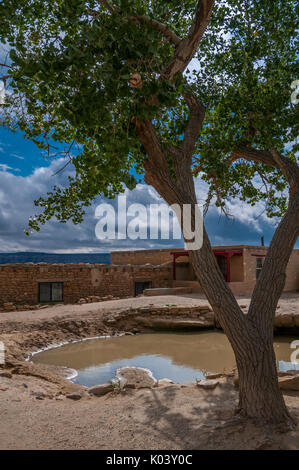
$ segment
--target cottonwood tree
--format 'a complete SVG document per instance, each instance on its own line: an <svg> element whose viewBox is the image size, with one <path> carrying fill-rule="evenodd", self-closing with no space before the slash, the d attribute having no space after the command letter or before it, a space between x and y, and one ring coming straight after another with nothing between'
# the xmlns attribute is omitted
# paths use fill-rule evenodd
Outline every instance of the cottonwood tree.
<svg viewBox="0 0 299 470"><path fill-rule="evenodd" d="M293 141L296 133L295 108L290 101L291 83L295 78L295 2L273 0L221 1L207 0L192 1L182 0L144 1L120 0L12 1L4 0L1 4L1 40L11 46L9 74L10 91L3 115L3 125L19 128L41 148L53 154L53 140L69 143L67 153L77 172L66 189L57 188L36 203L44 210L29 222L33 229L55 216L62 222L71 219L76 223L82 221L85 207L99 194L112 197L123 190L123 183L130 189L137 183L129 170L145 173L145 183L153 186L168 204L197 204L193 174L199 174L211 184L207 204L216 204L225 211L225 200L236 196L253 204L262 199L267 200L268 215L281 216L253 294L248 314L243 313L221 273L205 230L201 249L189 253L195 273L234 350L239 374L239 415L264 422L277 424L287 428L293 424L279 389L273 343L273 321L278 300L284 287L286 266L299 233L299 171L295 156L297 148ZM188 66L195 56L200 61L199 71L188 75Z"/></svg>

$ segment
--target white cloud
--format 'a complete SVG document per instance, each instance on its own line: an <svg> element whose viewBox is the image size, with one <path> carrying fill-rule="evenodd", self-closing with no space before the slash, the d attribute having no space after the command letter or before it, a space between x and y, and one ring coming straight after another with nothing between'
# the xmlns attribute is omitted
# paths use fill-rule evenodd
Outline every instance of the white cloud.
<svg viewBox="0 0 299 470"><path fill-rule="evenodd" d="M24 157L14 153L11 153L10 156L11 156L18 159L23 160L24 160Z"/></svg>
<svg viewBox="0 0 299 470"><path fill-rule="evenodd" d="M97 239L95 235L95 228L97 221L94 215L96 205L103 201L108 202L116 208L117 200L108 201L99 196L87 210L84 222L80 225L74 225L70 222L63 224L53 220L42 227L40 232L34 233L28 237L24 234L23 230L27 225L29 217L36 213L37 209L32 201L45 194L55 185L64 187L67 182L67 177L73 174L73 166L69 166L62 172L52 176L58 169L62 167L65 160L57 158L50 166L38 168L30 175L25 177L12 173L13 169L6 165L0 172L0 251L4 252L17 251L38 251L64 253L78 253L105 252L118 249L130 249L178 247L183 247L183 242L179 240L114 240L102 241ZM270 241L273 235L275 221L271 221L263 214L259 217L263 205L258 205L253 208L239 201L229 201L229 211L234 214L234 220L228 221L224 216L220 217L218 208L212 205L206 220L206 225L212 244L258 244L261 234L265 235L266 244ZM153 188L139 183L134 191L126 189L124 193L127 197L127 206L134 203L139 203L145 205L163 203L162 199ZM208 188L207 183L198 178L194 181L200 205L204 201ZM142 225L146 224L146 220L141 220Z"/></svg>
<svg viewBox="0 0 299 470"><path fill-rule="evenodd" d="M19 173L20 169L16 168L13 168L5 164L0 164L0 171L3 172L8 172L9 170L14 171L18 171Z"/></svg>

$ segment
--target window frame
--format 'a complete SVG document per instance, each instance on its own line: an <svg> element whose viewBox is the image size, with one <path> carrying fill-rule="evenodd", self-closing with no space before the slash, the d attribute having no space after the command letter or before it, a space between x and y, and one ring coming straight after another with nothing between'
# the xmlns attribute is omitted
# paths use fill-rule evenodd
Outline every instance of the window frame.
<svg viewBox="0 0 299 470"><path fill-rule="evenodd" d="M258 280L260 276L263 266L263 262L264 258L262 257L256 257L256 280Z"/></svg>
<svg viewBox="0 0 299 470"><path fill-rule="evenodd" d="M64 283L59 281L46 281L44 282L38 282L38 299L39 303L54 303L63 302L64 300ZM50 300L41 300L41 285L45 285L46 284L50 286ZM59 300L53 300L53 284L60 284L61 286L61 299Z"/></svg>

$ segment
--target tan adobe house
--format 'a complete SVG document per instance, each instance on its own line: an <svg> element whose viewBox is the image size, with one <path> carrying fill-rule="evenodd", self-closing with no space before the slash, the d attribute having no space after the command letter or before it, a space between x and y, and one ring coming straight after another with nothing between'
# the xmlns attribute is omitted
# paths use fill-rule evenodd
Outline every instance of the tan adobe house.
<svg viewBox="0 0 299 470"><path fill-rule="evenodd" d="M18 305L56 302L75 303L83 298L95 296L105 299L109 296L120 298L137 296L144 292L148 294L171 293L183 293L202 292L200 285L195 276L189 260L188 252L181 249L163 249L159 250L117 251L111 253L111 265L95 264L60 264L40 263L10 264L0 265L0 306L10 302ZM222 272L233 293L241 295L250 295L259 276L268 247L258 246L237 245L233 246L220 246L212 247ZM292 254L287 267L286 280L284 291L294 291L299 290L299 250L295 249Z"/></svg>
<svg viewBox="0 0 299 470"><path fill-rule="evenodd" d="M218 262L220 268L233 293L242 295L246 295L252 292L261 270L268 248L263 246L235 245L231 246L214 246L213 250ZM189 260L188 252L181 249L163 249L161 250L119 251L111 253L111 263L120 265L127 264L137 265L147 263L172 267L172 287L191 287L193 292L202 292ZM284 291L294 291L299 290L299 249L294 249L289 261L286 274L286 281Z"/></svg>

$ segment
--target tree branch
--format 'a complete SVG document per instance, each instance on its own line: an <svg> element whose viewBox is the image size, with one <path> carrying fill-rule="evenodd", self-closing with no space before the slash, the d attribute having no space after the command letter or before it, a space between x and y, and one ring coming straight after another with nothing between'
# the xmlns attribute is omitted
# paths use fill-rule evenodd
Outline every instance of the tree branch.
<svg viewBox="0 0 299 470"><path fill-rule="evenodd" d="M232 153L231 157L229 159L229 164L231 164L235 161L240 159L244 159L246 160L264 164L270 166L280 169L288 182L290 186L290 197L299 190L299 168L297 164L293 161L287 157L280 155L275 148L271 148L270 152L262 150L258 150L244 145L239 145Z"/></svg>
<svg viewBox="0 0 299 470"><path fill-rule="evenodd" d="M158 21L144 15L136 15L124 17L124 19L131 20L140 23L143 21L151 25L155 29L161 33L166 39L177 47L181 43L181 38L176 35L169 27L162 23ZM118 14L119 10L115 7L110 6L106 1L101 1L102 5L106 7L110 12L112 14ZM95 18L99 18L100 16L99 12L88 8L87 12Z"/></svg>
<svg viewBox="0 0 299 470"><path fill-rule="evenodd" d="M289 206L284 216L280 222L276 230L267 253L261 273L253 292L248 314L248 319L254 323L259 325L260 330L263 332L273 328L273 322L278 301L284 288L286 276L286 268L290 257L299 234L299 192L298 189L295 195L290 199Z"/></svg>
<svg viewBox="0 0 299 470"><path fill-rule="evenodd" d="M247 147L247 146L242 144L236 147L229 158L229 163L231 164L235 161L240 159L244 159L249 161L253 161L257 163L261 163L269 166L273 166L278 168L278 165L273 158L272 153L262 150L258 150L251 147Z"/></svg>
<svg viewBox="0 0 299 470"><path fill-rule="evenodd" d="M106 0L98 0L101 5L105 8L112 14L114 14L118 12L118 8L114 6L110 5L110 3Z"/></svg>
<svg viewBox="0 0 299 470"><path fill-rule="evenodd" d="M164 24L149 17L142 15L137 15L135 16L128 16L127 18L140 23L141 21L145 21L147 24L151 24L151 26L162 34L169 42L173 43L176 47L180 44L181 40L171 29Z"/></svg>
<svg viewBox="0 0 299 470"><path fill-rule="evenodd" d="M162 74L167 80L171 80L177 72L184 72L184 71L193 57L200 43L204 33L209 23L215 1L216 0L198 0L194 21L190 29L187 37L181 41L172 60Z"/></svg>
<svg viewBox="0 0 299 470"><path fill-rule="evenodd" d="M154 127L151 120L143 119L144 120L134 119L134 122L136 129L137 134L141 142L147 153L148 157L147 161L144 162L147 170L150 171L157 167L161 168L162 171L168 169L163 150L162 150L160 142Z"/></svg>
<svg viewBox="0 0 299 470"><path fill-rule="evenodd" d="M190 116L188 124L184 134L184 137L182 143L181 148L185 156L191 157L194 152L194 147L200 131L202 127L205 115L205 107L193 94L189 93L184 95L184 98L189 108L190 112Z"/></svg>
<svg viewBox="0 0 299 470"><path fill-rule="evenodd" d="M299 191L299 167L295 162L290 159L279 154L275 148L271 148L270 151L271 154L278 167L280 168L286 179L289 183L290 187L290 198Z"/></svg>

